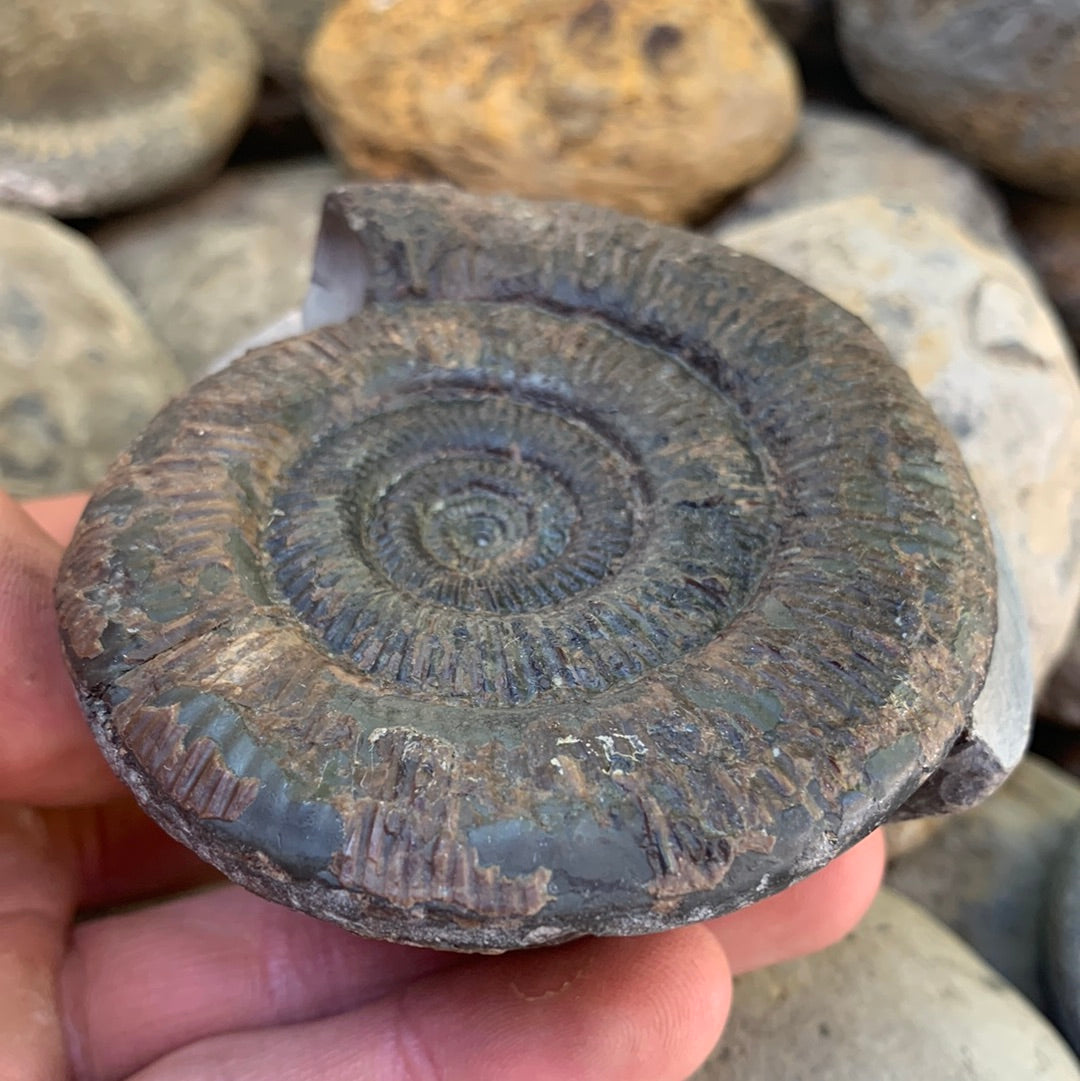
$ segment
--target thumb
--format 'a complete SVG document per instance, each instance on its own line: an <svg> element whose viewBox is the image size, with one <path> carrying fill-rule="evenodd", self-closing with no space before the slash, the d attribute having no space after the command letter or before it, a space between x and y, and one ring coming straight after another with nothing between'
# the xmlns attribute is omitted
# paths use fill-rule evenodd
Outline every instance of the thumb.
<svg viewBox="0 0 1080 1081"><path fill-rule="evenodd" d="M94 744L79 707L62 657L52 592L62 549L9 497L0 492L0 701L4 702L0 720L0 800L46 805L92 803L123 791Z"/></svg>

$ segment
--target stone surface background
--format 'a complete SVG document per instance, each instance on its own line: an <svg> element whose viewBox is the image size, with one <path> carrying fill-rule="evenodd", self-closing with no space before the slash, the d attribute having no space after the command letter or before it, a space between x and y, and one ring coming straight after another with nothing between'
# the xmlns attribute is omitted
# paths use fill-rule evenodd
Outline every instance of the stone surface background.
<svg viewBox="0 0 1080 1081"><path fill-rule="evenodd" d="M1043 1017L1025 999L949 932L914 904L886 888L861 924L844 942L816 956L750 974L736 981L735 1006L725 1037L695 1081L909 1081L918 1077L943 1081L1075 1081L1080 1072L1069 1048Z"/></svg>

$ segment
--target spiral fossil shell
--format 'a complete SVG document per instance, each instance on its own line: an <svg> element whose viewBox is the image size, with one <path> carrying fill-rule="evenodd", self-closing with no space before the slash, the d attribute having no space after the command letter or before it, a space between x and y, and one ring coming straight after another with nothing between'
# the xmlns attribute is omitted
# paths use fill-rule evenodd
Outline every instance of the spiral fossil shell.
<svg viewBox="0 0 1080 1081"><path fill-rule="evenodd" d="M204 856L253 889L368 935L464 949L503 949L594 933L637 933L719 914L786 885L857 841L904 802L954 745L983 682L994 634L994 566L986 526L960 459L904 375L862 323L781 272L701 238L595 209L468 196L447 189L390 185L347 190L329 199L323 235L355 246L356 260L319 286L330 309L341 294L364 302L352 319L252 352L166 408L116 464L88 507L63 564L57 595L69 663L100 745L152 814Z"/></svg>

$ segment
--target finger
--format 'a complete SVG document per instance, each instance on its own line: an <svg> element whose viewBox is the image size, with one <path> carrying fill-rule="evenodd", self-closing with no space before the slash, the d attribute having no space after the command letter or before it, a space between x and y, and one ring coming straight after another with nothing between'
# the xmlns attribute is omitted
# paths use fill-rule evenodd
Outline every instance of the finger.
<svg viewBox="0 0 1080 1081"><path fill-rule="evenodd" d="M882 834L879 830L817 872L780 893L732 914L710 921L708 925L723 945L735 974L755 969L815 952L839 940L855 926L868 909L880 885L884 870L885 848Z"/></svg>
<svg viewBox="0 0 1080 1081"><path fill-rule="evenodd" d="M43 816L29 808L0 803L0 956L0 1077L29 1081L51 1081L67 1075L61 1021L57 1008L57 983L68 925L74 908L74 882L69 863L55 851Z"/></svg>
<svg viewBox="0 0 1080 1081"><path fill-rule="evenodd" d="M461 956L363 939L313 918L263 900L237 887L225 887L130 913L85 922L76 926L62 984L72 1057L79 1067L78 1077L108 1079L124 1077L158 1057L209 1034L302 1021L350 1009L424 973L460 963Z"/></svg>
<svg viewBox="0 0 1080 1081"><path fill-rule="evenodd" d="M429 964L451 964L454 957L369 942L236 889L181 900L125 916L88 922L75 929L76 961L65 974L65 999L73 1005L74 1029L91 1077L117 1077L201 1035L301 1021L354 1006L384 992L394 980L410 978ZM772 899L706 925L731 952L737 970L757 967L821 948L848 931L869 904L880 878L882 859L880 843L869 839L822 871ZM287 982L267 974L289 972Z"/></svg>
<svg viewBox="0 0 1080 1081"><path fill-rule="evenodd" d="M601 1081L683 1081L703 1061L718 1039L730 1004L730 980L725 958L714 936L700 925L661 934L625 939L586 939L560 947L471 960L416 980L355 1011L314 1022L215 1037L176 1052L135 1075L132 1081L178 1081L215 1075L245 1081L269 1077L342 1081Z"/></svg>
<svg viewBox="0 0 1080 1081"><path fill-rule="evenodd" d="M79 707L62 658L53 600L53 586L60 555L60 548L8 497L0 492L0 686L5 696L0 733L0 799L43 805L90 803L117 794L122 789L96 748Z"/></svg>
<svg viewBox="0 0 1080 1081"><path fill-rule="evenodd" d="M26 513L42 530L63 548L69 543L76 524L86 504L88 498L86 493L73 493L65 495L22 501L21 506Z"/></svg>
<svg viewBox="0 0 1080 1081"><path fill-rule="evenodd" d="M190 850L165 834L128 796L87 808L46 810L42 813L49 830L54 852L66 855L75 873L77 905L82 910L126 904L163 894L173 893L222 880L222 875Z"/></svg>

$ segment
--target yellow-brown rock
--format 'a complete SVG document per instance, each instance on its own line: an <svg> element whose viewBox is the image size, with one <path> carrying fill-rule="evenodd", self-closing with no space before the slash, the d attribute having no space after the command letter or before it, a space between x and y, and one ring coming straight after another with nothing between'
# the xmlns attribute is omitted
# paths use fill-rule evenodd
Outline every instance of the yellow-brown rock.
<svg viewBox="0 0 1080 1081"><path fill-rule="evenodd" d="M567 198L591 202L666 221L694 219L723 194L764 174L783 155L797 125L800 91L791 58L748 0L399 0L345 0L324 21L307 54L307 80L328 137L349 166L382 178L441 175L475 191L508 191L533 198Z"/></svg>

